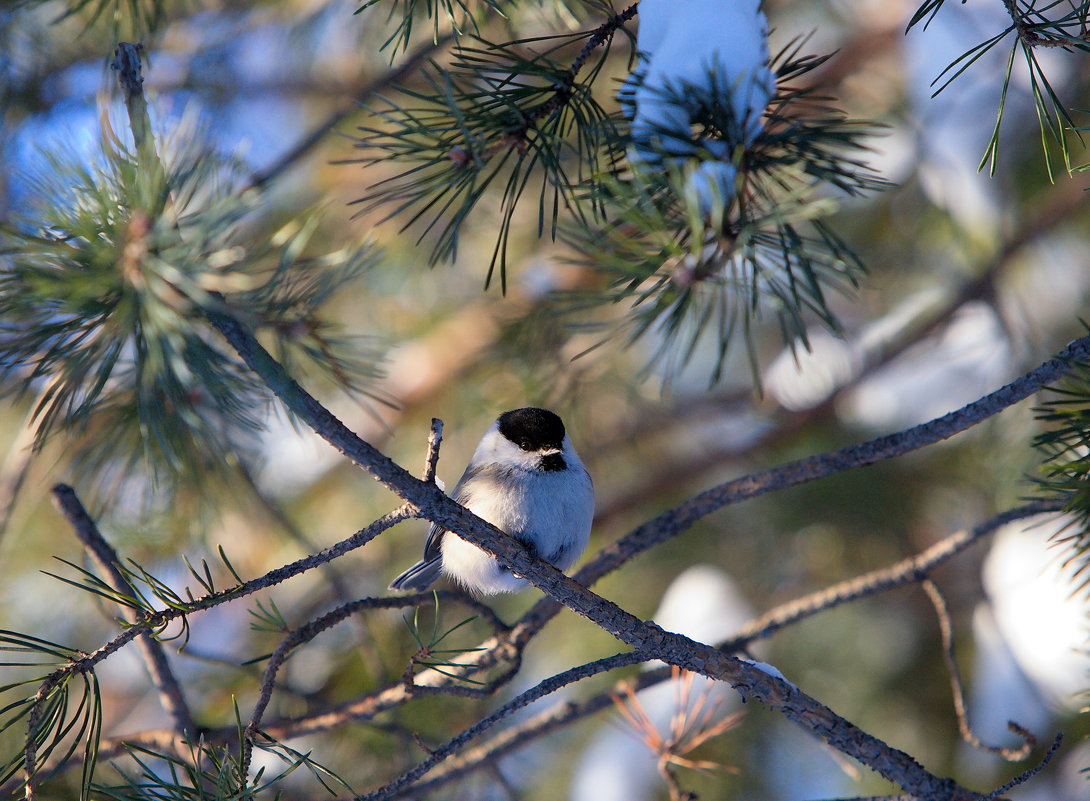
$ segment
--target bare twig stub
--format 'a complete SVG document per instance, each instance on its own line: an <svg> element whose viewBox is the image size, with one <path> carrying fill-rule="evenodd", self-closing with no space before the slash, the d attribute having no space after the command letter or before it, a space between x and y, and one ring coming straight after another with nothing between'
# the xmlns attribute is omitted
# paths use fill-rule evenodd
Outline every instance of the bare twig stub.
<svg viewBox="0 0 1090 801"><path fill-rule="evenodd" d="M443 435L443 421L434 417L431 422L423 480L430 483L435 483L436 479L437 464L439 459L439 452Z"/></svg>

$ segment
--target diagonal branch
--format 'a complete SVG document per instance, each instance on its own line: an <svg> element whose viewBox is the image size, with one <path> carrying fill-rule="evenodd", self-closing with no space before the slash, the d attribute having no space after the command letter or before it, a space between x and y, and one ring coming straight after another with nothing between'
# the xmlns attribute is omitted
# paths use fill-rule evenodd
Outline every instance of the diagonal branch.
<svg viewBox="0 0 1090 801"><path fill-rule="evenodd" d="M743 627L736 636L716 647L733 654L793 623L839 605L921 581L932 572L1002 526L1017 520L1060 511L1056 502L1036 502L1002 512L966 531L956 532L922 552L890 566L846 581L776 607ZM484 730L466 731L451 741L458 755L450 755L426 777L388 796L423 795L481 768L551 732L590 716L613 705L608 690L580 702L561 702L512 728L507 728L481 744L467 749L468 741L480 736ZM380 712L412 700L404 684L399 684L334 707L315 711L301 717L268 721L261 729L278 741L336 729L352 720L371 720ZM110 759L123 751L125 743L166 751L171 750L171 734L159 729L102 741L99 758ZM490 638L474 656L474 666L481 668L509 658L516 649L506 636ZM573 681L611 668L606 659L550 677L546 682ZM634 681L636 690L646 689L670 677L669 667L644 671ZM229 743L238 731L235 726L207 730L208 742ZM543 624L532 609L511 631L539 630ZM635 651L611 659L633 660ZM503 716L505 706L493 714ZM602 669L587 672L593 665ZM525 644L521 636L513 640Z"/></svg>
<svg viewBox="0 0 1090 801"><path fill-rule="evenodd" d="M642 525L603 550L576 574L576 579L585 584L590 585L642 552L679 534L707 515L729 505L849 470L892 459L952 437L995 415L1055 382L1070 372L1073 363L1090 361L1090 335L1073 341L1056 356L1001 388L955 411L903 431L830 452L813 456L727 482L705 491Z"/></svg>
<svg viewBox="0 0 1090 801"><path fill-rule="evenodd" d="M64 484L57 484L52 491L54 503L65 517L106 580L115 591L127 596L138 597L134 589L119 568L119 559L116 552L103 536L81 502L73 488ZM176 732L182 738L196 736L197 729L183 691L172 670L162 645L148 630L137 636L137 646L141 652L147 669L164 708L173 719ZM128 625L141 623L142 615L136 610L122 605L119 612Z"/></svg>
<svg viewBox="0 0 1090 801"><path fill-rule="evenodd" d="M497 557L503 565L525 577L560 603L594 622L636 650L653 653L673 665L731 683L739 691L775 707L787 718L911 792L938 799L972 798L976 795L926 771L909 755L892 748L854 726L797 689L715 649L636 618L530 554L520 544L442 494L434 486L417 479L349 430L315 399L301 388L238 321L220 308L205 310L211 322L287 407L338 450L408 502L418 506L428 519ZM957 434L1021 400L1067 373L1072 363L1090 357L1090 336L1072 342L1060 355L1003 388L963 408L923 425L858 446L807 459L713 488L635 531L578 574L595 579L595 568L614 567L644 549L673 536L710 512L739 500L900 455Z"/></svg>
<svg viewBox="0 0 1090 801"><path fill-rule="evenodd" d="M1011 509L995 515L972 528L954 533L922 552L889 566L839 583L778 606L743 626L734 637L716 646L728 653L738 653L787 626L837 606L897 588L924 581L937 569L1001 527L1016 521L1061 511L1060 504L1054 501L1040 501ZM423 794L460 778L508 754L557 729L597 713L611 705L610 691L604 691L578 703L562 702L515 727L500 733L456 759L447 761L435 775L412 786L412 793ZM636 691L653 686L671 677L669 667L643 671L636 680Z"/></svg>

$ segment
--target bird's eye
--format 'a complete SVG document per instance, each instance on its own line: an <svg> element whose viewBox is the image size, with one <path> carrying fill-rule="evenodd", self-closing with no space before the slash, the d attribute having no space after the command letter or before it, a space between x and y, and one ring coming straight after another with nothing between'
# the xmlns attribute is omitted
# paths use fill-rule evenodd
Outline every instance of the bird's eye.
<svg viewBox="0 0 1090 801"><path fill-rule="evenodd" d="M525 451L528 451L532 449L532 446L529 440L520 440L518 444L521 449Z"/></svg>

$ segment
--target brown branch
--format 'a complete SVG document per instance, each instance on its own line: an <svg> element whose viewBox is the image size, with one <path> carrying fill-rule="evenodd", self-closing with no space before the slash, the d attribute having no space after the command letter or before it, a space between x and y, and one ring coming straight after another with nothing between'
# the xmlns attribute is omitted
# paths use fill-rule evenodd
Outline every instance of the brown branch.
<svg viewBox="0 0 1090 801"><path fill-rule="evenodd" d="M924 581L937 567L953 558L986 536L1011 522L1043 514L1062 512L1063 504L1058 501L1036 501L998 514L970 529L960 531L947 537L920 553L887 567L852 578L779 606L745 625L731 642L731 647L740 649L802 619L843 604L896 588Z"/></svg>
<svg viewBox="0 0 1090 801"><path fill-rule="evenodd" d="M1026 759L1036 744L1036 738L1023 727L1013 721L1008 722L1009 729L1024 740L1019 748L1009 748L994 746L983 743L970 726L965 705L962 681L955 657L953 629L945 600L938 588L932 580L926 579L921 584L935 610L939 622L943 656L949 677L955 713L961 738L967 743L978 749L993 753L1008 761L1021 761Z"/></svg>
<svg viewBox="0 0 1090 801"><path fill-rule="evenodd" d="M747 624L732 639L718 644L718 648L728 653L738 653L787 626L836 606L925 580L932 572L999 528L1017 520L1060 511L1059 504L1042 502L1027 505L998 514L969 530L955 533L922 552L888 567L845 581L777 607ZM408 792L422 794L433 790L502 757L559 728L594 714L611 705L611 694L621 686L616 684L612 690L600 693L580 703L563 702L516 727L503 731L487 742L456 759L448 759L431 779L415 783ZM669 667L642 672L636 681L637 691L655 685L671 677Z"/></svg>
<svg viewBox="0 0 1090 801"><path fill-rule="evenodd" d="M111 588L120 594L131 597L139 597L119 567L120 561L117 554L101 533L81 502L73 488L64 484L58 484L51 490L55 505L64 516ZM183 691L172 670L162 645L150 631L145 631L135 639L161 703L173 720L176 732L181 738L197 736L197 729ZM121 617L130 625L139 624L144 617L136 609L119 604Z"/></svg>
<svg viewBox="0 0 1090 801"><path fill-rule="evenodd" d="M285 405L335 448L405 500L419 508L428 519L497 557L499 561L569 608L588 619L638 651L655 654L668 663L731 683L742 694L765 702L808 731L909 791L944 799L971 798L974 794L926 771L913 758L872 737L795 688L719 651L636 618L526 551L522 545L439 492L435 486L419 480L343 426L337 418L297 384L240 323L219 308L205 310L211 322ZM861 445L810 458L713 488L634 531L577 574L594 580L646 548L676 535L700 518L725 505L841 471L895 457L957 434L1019 401L1070 371L1072 362L1090 357L1090 336L1071 343L1060 355L992 394L928 423Z"/></svg>

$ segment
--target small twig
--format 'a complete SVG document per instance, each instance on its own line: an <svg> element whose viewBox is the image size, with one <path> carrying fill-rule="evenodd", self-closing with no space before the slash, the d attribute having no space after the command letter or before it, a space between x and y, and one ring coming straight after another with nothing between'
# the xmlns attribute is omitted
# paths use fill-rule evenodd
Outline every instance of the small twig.
<svg viewBox="0 0 1090 801"><path fill-rule="evenodd" d="M277 673L287 658L295 649L354 614L365 609L391 609L411 607L430 601L433 597L430 592L408 596L370 597L346 603L290 632L286 635L268 660L259 691L259 696L244 731L239 771L240 779L244 782L248 775L252 754L252 741L259 729L262 718L275 689Z"/></svg>
<svg viewBox="0 0 1090 801"><path fill-rule="evenodd" d="M732 649L742 648L756 640L765 639L780 629L801 619L871 595L923 581L937 568L996 530L1012 522L1030 517L1063 511L1062 501L1036 501L998 514L970 529L960 531L947 537L920 553L889 566L847 580L778 606L745 625L731 642Z"/></svg>
<svg viewBox="0 0 1090 801"><path fill-rule="evenodd" d="M430 483L435 483L436 477L437 465L439 458L439 451L443 436L443 421L437 418L433 418L431 422L431 427L428 440L427 451L423 480Z"/></svg>
<svg viewBox="0 0 1090 801"><path fill-rule="evenodd" d="M1036 31L1037 26L1026 21L1026 17L1018 7L1017 0L1003 0L1004 5L1012 21L1013 27L1022 43L1030 47L1043 47L1047 48L1066 47L1080 43L1085 43L1090 36L1084 26L1079 36L1075 37L1060 36L1056 38L1041 35Z"/></svg>
<svg viewBox="0 0 1090 801"><path fill-rule="evenodd" d="M938 588L932 580L926 579L920 582L935 610L939 623L942 645L943 657L949 677L953 699L953 703L960 735L963 740L974 747L1000 756L1009 761L1021 761L1027 758L1036 743L1036 738L1023 727L1013 721L1008 721L1008 729L1023 739L1023 744L1017 748L1009 748L989 745L982 742L972 729L969 723L964 698L963 685L954 652L954 634L945 600Z"/></svg>
<svg viewBox="0 0 1090 801"><path fill-rule="evenodd" d="M419 779L460 749L492 727L518 710L566 685L587 677L628 665L636 664L648 658L646 654L633 651L620 654L575 667L544 680L505 704L496 711L437 748L431 749L427 758L392 781L375 790L357 797L354 801L375 801L401 796L410 791L416 793L420 788L415 785Z"/></svg>
<svg viewBox="0 0 1090 801"><path fill-rule="evenodd" d="M1041 772L1049 763L1062 744L1063 736L1062 732L1057 734L1053 743L1038 764L1020 774L1002 786L982 797L979 801L993 801L1014 788L1023 784Z"/></svg>
<svg viewBox="0 0 1090 801"><path fill-rule="evenodd" d="M118 555L103 536L79 499L73 488L64 484L57 484L51 492L56 506L66 519L109 585L117 592L128 597L140 597L119 568L120 561ZM163 707L173 719L177 734L183 738L196 736L197 731L192 714L181 687L171 668L163 647L149 630L137 637L137 644ZM136 625L143 621L143 616L135 609L120 604L120 614L127 624Z"/></svg>

